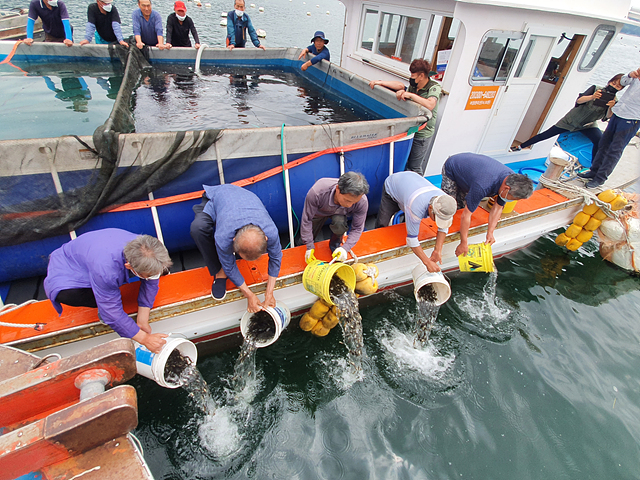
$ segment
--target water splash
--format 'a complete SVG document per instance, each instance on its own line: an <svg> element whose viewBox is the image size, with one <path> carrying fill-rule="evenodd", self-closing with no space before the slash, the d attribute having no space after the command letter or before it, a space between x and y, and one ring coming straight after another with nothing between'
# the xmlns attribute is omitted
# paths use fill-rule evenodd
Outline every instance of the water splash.
<svg viewBox="0 0 640 480"><path fill-rule="evenodd" d="M332 278L330 286L330 295L332 302L336 305L338 313L339 321L343 334L345 345L348 351L347 359L350 366L356 374L362 370L363 333L362 328L362 320L359 311L359 307L357 298L352 290L348 288L344 281L336 275Z"/></svg>
<svg viewBox="0 0 640 480"><path fill-rule="evenodd" d="M483 288L481 299L475 298L465 295L457 295L454 299L458 307L466 314L475 320L484 322L489 327L508 319L512 312L510 308L496 296L497 278L497 270L489 274L487 281Z"/></svg>

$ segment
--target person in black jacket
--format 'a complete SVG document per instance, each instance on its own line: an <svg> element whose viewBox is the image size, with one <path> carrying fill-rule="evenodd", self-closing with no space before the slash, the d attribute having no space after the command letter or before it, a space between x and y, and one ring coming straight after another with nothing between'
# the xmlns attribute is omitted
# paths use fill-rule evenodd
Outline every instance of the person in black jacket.
<svg viewBox="0 0 640 480"><path fill-rule="evenodd" d="M169 49L173 46L180 47L192 47L189 35L189 31L193 36L196 50L200 47L199 38L194 24L191 18L186 15L186 6L183 1L179 0L174 3L174 12L167 17L166 32L166 41L165 48Z"/></svg>

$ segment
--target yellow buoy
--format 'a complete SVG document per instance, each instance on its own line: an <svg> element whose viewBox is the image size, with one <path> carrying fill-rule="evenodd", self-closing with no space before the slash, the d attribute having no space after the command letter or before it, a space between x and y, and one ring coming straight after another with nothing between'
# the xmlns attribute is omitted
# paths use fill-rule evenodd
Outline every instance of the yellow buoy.
<svg viewBox="0 0 640 480"><path fill-rule="evenodd" d="M584 230L591 231L595 231L601 225L601 221L593 217L584 225Z"/></svg>
<svg viewBox="0 0 640 480"><path fill-rule="evenodd" d="M329 333L330 329L325 327L321 321L320 320L314 327L311 331L312 334L321 337L325 336Z"/></svg>
<svg viewBox="0 0 640 480"><path fill-rule="evenodd" d="M567 237L574 238L581 232L582 228L583 227L573 224L572 223L566 230L565 234Z"/></svg>
<svg viewBox="0 0 640 480"><path fill-rule="evenodd" d="M357 282L355 288L355 292L361 295L368 295L372 294L376 292L378 288L378 284L376 280L370 277L366 277L365 279L360 282Z"/></svg>
<svg viewBox="0 0 640 480"><path fill-rule="evenodd" d="M593 204L585 205L582 211L586 214L590 216L594 215L600 208L595 203L591 203Z"/></svg>
<svg viewBox="0 0 640 480"><path fill-rule="evenodd" d="M597 195L598 199L599 199L604 202L610 203L613 199L615 199L617 195L616 194L613 190L609 189L602 192Z"/></svg>
<svg viewBox="0 0 640 480"><path fill-rule="evenodd" d="M597 220L601 221L605 220L608 216L607 215L603 210L599 209L598 210L597 212L593 214L593 218L597 219Z"/></svg>
<svg viewBox="0 0 640 480"><path fill-rule="evenodd" d="M565 233L561 233L556 237L555 242L556 244L560 246L565 246L571 239L571 238L566 236Z"/></svg>
<svg viewBox="0 0 640 480"><path fill-rule="evenodd" d="M379 275L379 271L377 266L373 263L370 263L366 264L370 271L372 272L373 276L377 278Z"/></svg>
<svg viewBox="0 0 640 480"><path fill-rule="evenodd" d="M576 240L580 242L584 243L590 240L593 235L593 231L590 231L586 229L579 233L575 239Z"/></svg>
<svg viewBox="0 0 640 480"><path fill-rule="evenodd" d="M580 212L574 217L573 224L577 225L581 227L585 225L589 220L590 216L583 212Z"/></svg>
<svg viewBox="0 0 640 480"><path fill-rule="evenodd" d="M335 327L338 323L339 319L335 313L330 310L325 316L322 320L322 322L325 328L331 329Z"/></svg>
<svg viewBox="0 0 640 480"><path fill-rule="evenodd" d="M369 275L365 272L368 268L367 264L361 263L357 263L352 266L356 275L356 282L358 282L364 280Z"/></svg>
<svg viewBox="0 0 640 480"><path fill-rule="evenodd" d="M627 201L626 198L622 197L623 196L618 195L610 202L612 211L616 211L619 210L623 208L627 205Z"/></svg>
<svg viewBox="0 0 640 480"><path fill-rule="evenodd" d="M318 299L313 305L310 310L309 314L318 320L323 318L330 309L330 305L329 305L321 299Z"/></svg>
<svg viewBox="0 0 640 480"><path fill-rule="evenodd" d="M574 238L573 238L566 244L566 248L571 251L574 251L578 249L582 244L583 243Z"/></svg>
<svg viewBox="0 0 640 480"><path fill-rule="evenodd" d="M305 314L304 314L299 323L300 327L303 331L311 331L316 325L319 321L319 320L313 317L308 313L307 313Z"/></svg>

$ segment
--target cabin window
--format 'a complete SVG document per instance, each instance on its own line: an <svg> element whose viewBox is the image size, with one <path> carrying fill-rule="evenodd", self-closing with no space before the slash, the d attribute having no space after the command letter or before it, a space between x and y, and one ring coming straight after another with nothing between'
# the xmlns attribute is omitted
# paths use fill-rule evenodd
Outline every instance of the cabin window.
<svg viewBox="0 0 640 480"><path fill-rule="evenodd" d="M471 74L470 83L473 85L501 85L505 84L515 62L518 52L521 48L524 34L520 32L490 31L485 34L477 56L475 66ZM534 45L530 43L529 48L530 53L533 49Z"/></svg>
<svg viewBox="0 0 640 480"><path fill-rule="evenodd" d="M585 72L592 70L608 46L615 34L615 27L610 25L599 25L593 35L578 67L578 71Z"/></svg>
<svg viewBox="0 0 640 480"><path fill-rule="evenodd" d="M369 60L379 62L400 71L406 71L406 65L410 64L415 58L425 58L432 63L441 33L440 30L446 26L448 32L451 25L451 19L433 14L425 15L423 11L404 9L397 11L397 7L385 7L370 5L365 5L360 37L360 47L358 53ZM455 35L459 22L451 31Z"/></svg>

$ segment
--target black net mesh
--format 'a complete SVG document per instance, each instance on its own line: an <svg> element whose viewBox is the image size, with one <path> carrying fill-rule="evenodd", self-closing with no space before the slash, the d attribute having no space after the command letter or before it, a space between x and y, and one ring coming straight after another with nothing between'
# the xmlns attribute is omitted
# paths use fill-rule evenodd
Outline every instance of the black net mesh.
<svg viewBox="0 0 640 480"><path fill-rule="evenodd" d="M39 198L20 201L0 204L0 245L8 246L41 239L47 237L65 234L80 227L104 208L133 201L148 199L148 194L169 182L186 171L219 137L221 129L196 131L191 135L175 131L173 142L161 158L143 162L141 158L122 158L120 135L134 131L134 121L131 107L132 95L140 81L142 72L151 67L142 52L134 47L127 49L118 45L110 48L113 61L119 57L125 66L123 79L111 113L106 122L95 130L93 135L94 151L99 159L92 170L82 172L82 177L88 179L75 188L66 190L62 193ZM92 148L79 138L74 137L87 148ZM37 185L30 185L36 191Z"/></svg>

